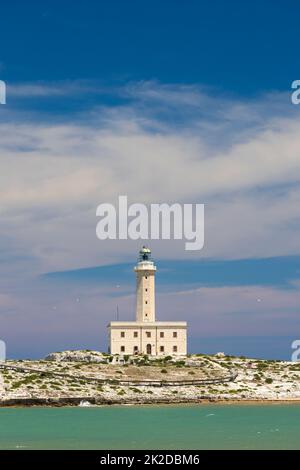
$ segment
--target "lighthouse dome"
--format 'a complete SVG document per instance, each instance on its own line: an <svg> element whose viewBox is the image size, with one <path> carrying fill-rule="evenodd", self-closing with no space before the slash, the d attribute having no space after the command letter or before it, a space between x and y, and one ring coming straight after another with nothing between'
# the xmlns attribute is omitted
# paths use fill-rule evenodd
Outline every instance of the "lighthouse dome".
<svg viewBox="0 0 300 470"><path fill-rule="evenodd" d="M139 260L142 261L150 261L151 259L151 251L148 247L144 246L143 246L139 252Z"/></svg>

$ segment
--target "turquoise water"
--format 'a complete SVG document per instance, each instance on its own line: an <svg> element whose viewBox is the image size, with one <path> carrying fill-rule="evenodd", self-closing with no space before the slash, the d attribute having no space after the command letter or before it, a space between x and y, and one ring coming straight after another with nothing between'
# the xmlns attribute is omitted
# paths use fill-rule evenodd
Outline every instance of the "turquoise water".
<svg viewBox="0 0 300 470"><path fill-rule="evenodd" d="M0 449L161 449L300 449L300 405L199 405L197 406L164 406L76 408L0 408Z"/></svg>

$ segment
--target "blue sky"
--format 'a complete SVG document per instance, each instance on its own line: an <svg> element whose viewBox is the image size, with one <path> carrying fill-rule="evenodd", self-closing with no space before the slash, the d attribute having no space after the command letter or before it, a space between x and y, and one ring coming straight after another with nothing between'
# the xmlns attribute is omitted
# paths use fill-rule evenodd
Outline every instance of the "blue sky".
<svg viewBox="0 0 300 470"><path fill-rule="evenodd" d="M235 1L146 1L74 2L64 0L59 2L14 1L1 5L0 56L0 79L7 83L7 105L0 105L0 311L1 333L11 357L39 357L53 350L72 348L107 348L106 324L115 314L117 303L123 320L134 315L134 275L132 270L140 244L132 241L98 241L95 235L97 205L102 202L115 202L119 194L127 194L131 202L189 202L206 204L205 248L199 252L186 252L182 242L150 242L159 270L157 279L159 319L187 319L190 326L190 350L290 358L290 343L300 335L300 239L299 235L300 195L300 106L291 105L291 82L300 78L300 57L297 49L300 7L297 1L255 1L246 3Z"/></svg>
<svg viewBox="0 0 300 470"><path fill-rule="evenodd" d="M299 3L293 0L275 2L271 0L249 2L245 4L236 0L226 2L219 0L212 2L189 0L185 5L179 0L154 1L150 3L133 0L129 2L115 1L107 2L55 1L29 1L25 3L21 1L5 2L1 7L1 56L6 68L5 78L15 81L57 80L85 78L120 81L157 79L165 83L199 83L209 86L215 86L224 91L246 95L272 89L285 91L289 85L292 77L298 76L299 58L297 52Z"/></svg>

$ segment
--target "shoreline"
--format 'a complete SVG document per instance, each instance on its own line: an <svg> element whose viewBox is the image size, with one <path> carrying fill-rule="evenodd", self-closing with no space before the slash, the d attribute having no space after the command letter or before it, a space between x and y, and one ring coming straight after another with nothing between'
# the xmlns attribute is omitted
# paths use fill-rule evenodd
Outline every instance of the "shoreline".
<svg viewBox="0 0 300 470"><path fill-rule="evenodd" d="M235 399L211 399L207 398L201 399L180 400L171 402L168 400L144 400L136 401L98 400L92 397L80 397L72 398L68 397L59 399L55 398L51 399L38 398L34 399L14 399L2 400L0 403L0 408L4 409L13 408L54 408L77 407L82 408L126 406L142 407L143 406L170 406L209 405L259 405L263 406L268 405L300 405L300 399ZM81 401L88 402L90 405L80 406Z"/></svg>

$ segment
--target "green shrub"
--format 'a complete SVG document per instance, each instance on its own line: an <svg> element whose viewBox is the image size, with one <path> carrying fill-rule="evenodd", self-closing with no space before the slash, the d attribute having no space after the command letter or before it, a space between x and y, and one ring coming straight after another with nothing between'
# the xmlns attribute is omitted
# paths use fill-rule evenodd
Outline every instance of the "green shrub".
<svg viewBox="0 0 300 470"><path fill-rule="evenodd" d="M259 362L258 364L257 362L257 369L261 370L264 369L268 368L268 364L263 362Z"/></svg>
<svg viewBox="0 0 300 470"><path fill-rule="evenodd" d="M111 379L110 378L109 383L113 385L116 385L120 382L117 380Z"/></svg>
<svg viewBox="0 0 300 470"><path fill-rule="evenodd" d="M164 361L167 361L165 362L172 360L172 356L166 356L165 358L164 356Z"/></svg>
<svg viewBox="0 0 300 470"><path fill-rule="evenodd" d="M134 387L130 387L131 390L135 393L141 393L143 392L139 389Z"/></svg>
<svg viewBox="0 0 300 470"><path fill-rule="evenodd" d="M16 382L12 384L12 389L16 389L20 387L22 385L22 381L18 381L20 382Z"/></svg>

